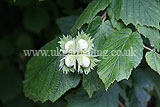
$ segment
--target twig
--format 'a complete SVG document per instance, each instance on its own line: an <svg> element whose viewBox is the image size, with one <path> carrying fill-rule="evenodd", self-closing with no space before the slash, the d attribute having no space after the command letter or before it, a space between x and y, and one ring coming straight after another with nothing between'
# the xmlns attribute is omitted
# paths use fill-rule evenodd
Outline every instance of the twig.
<svg viewBox="0 0 160 107"><path fill-rule="evenodd" d="M103 21L102 20L103 24L106 18L106 13L107 15L106 10L103 15L101 17Z"/></svg>
<svg viewBox="0 0 160 107"><path fill-rule="evenodd" d="M152 49L144 45L144 48L148 50L153 51Z"/></svg>
<svg viewBox="0 0 160 107"><path fill-rule="evenodd" d="M121 102L120 100L119 103L120 107L125 107Z"/></svg>
<svg viewBox="0 0 160 107"><path fill-rule="evenodd" d="M104 12L104 13L101 17L102 19L106 18L106 12Z"/></svg>

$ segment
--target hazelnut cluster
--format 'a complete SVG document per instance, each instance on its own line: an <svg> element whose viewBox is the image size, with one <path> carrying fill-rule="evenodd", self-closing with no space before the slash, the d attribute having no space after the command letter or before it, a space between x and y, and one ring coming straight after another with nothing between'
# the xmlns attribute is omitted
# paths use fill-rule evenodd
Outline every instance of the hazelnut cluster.
<svg viewBox="0 0 160 107"><path fill-rule="evenodd" d="M92 69L97 65L96 63L100 61L95 57L95 56L91 54L91 50L92 51L94 46L93 41L90 36L82 31L80 34L78 31L78 36L77 34L76 38L72 38L71 36L67 35L68 36L63 36L63 38L60 38L59 44L61 49L60 50L63 54L64 57L60 60L60 69L62 69L64 73L65 71L66 73L71 72L75 72L88 74L91 70Z"/></svg>

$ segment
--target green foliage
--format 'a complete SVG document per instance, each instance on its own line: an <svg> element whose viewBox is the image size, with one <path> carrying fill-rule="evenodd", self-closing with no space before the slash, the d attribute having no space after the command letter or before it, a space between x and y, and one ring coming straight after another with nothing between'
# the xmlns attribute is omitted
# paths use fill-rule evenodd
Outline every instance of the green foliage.
<svg viewBox="0 0 160 107"><path fill-rule="evenodd" d="M130 99L131 101L130 106L133 107L136 105L136 107L145 107L147 106L147 102L149 101L151 96L149 94L150 90L153 88L153 84L152 83L147 76L143 76L145 75L141 69L138 69L134 71L133 78L135 82L133 90L131 94L131 99ZM140 77L142 78L139 78Z"/></svg>
<svg viewBox="0 0 160 107"><path fill-rule="evenodd" d="M129 29L125 29L114 32L111 36L108 37L107 41L103 46L102 50L107 50L103 56L101 57L100 58L101 61L98 66L98 70L97 71L99 76L102 80L105 85L106 89L107 90L111 83L113 83L115 80L120 81L123 79L128 79L131 74L132 69L137 67L139 64L142 58L143 54L143 45L142 40L139 34L137 33L131 33L133 32Z"/></svg>
<svg viewBox="0 0 160 107"><path fill-rule="evenodd" d="M18 48L20 52L22 50L32 49L33 48L32 45L33 47L33 42L31 38L28 34L19 34L21 35L17 38L16 45L18 47L20 48Z"/></svg>
<svg viewBox="0 0 160 107"><path fill-rule="evenodd" d="M149 38L152 48L153 47L159 50L160 50L160 44L159 46L160 41L160 37L159 30L155 28L148 27L144 26L137 26L137 29L140 34L142 34L147 38Z"/></svg>
<svg viewBox="0 0 160 107"><path fill-rule="evenodd" d="M0 92L0 100L4 103L5 103L10 100L17 96L17 95L21 93L22 85L21 83L22 79L19 74L11 63L7 60L3 60L1 61L0 62L0 66L1 64L0 71L0 87L1 85Z"/></svg>
<svg viewBox="0 0 160 107"><path fill-rule="evenodd" d="M25 13L24 16L24 24L26 28L27 29L33 32L40 33L40 31L46 27L48 25L49 21L49 16L47 12L48 11L46 11L43 9L39 7L30 7L28 8L27 8Z"/></svg>
<svg viewBox="0 0 160 107"><path fill-rule="evenodd" d="M111 1L112 0L93 0L83 12L79 18L74 25L71 31L72 34L75 34L77 28L80 29L82 25L86 23L90 23L91 21L96 15L99 11L103 10L108 6Z"/></svg>
<svg viewBox="0 0 160 107"><path fill-rule="evenodd" d="M92 98L92 99L89 98L87 94L84 90L80 90L75 94L70 95L66 97L66 98L68 102L68 106L66 107L118 107L118 100L119 88L118 86L114 84L114 85L110 87L108 91L106 92L103 88L95 93Z"/></svg>
<svg viewBox="0 0 160 107"><path fill-rule="evenodd" d="M10 39L8 36L5 37L0 40L0 50L4 50L2 51L0 51L0 56L6 57L10 56L14 54L15 49L14 49Z"/></svg>
<svg viewBox="0 0 160 107"><path fill-rule="evenodd" d="M110 22L108 21L102 22L102 19L100 17L96 17L89 25L87 30L87 34L88 32L94 39L94 45L95 49L98 49L96 50L100 49L103 44L104 44L107 37L107 36L111 35L114 31L112 27Z"/></svg>
<svg viewBox="0 0 160 107"><path fill-rule="evenodd" d="M160 55L157 53L153 51L149 51L151 52L147 52L145 56L146 58L146 60L149 66L154 70L160 74Z"/></svg>
<svg viewBox="0 0 160 107"><path fill-rule="evenodd" d="M122 19L126 25L130 24L131 23L136 26L137 24L149 26L155 27L159 29L160 15L160 11L159 13L160 9L160 2L156 0L113 0L112 3L112 7L115 14L115 16L117 20Z"/></svg>
<svg viewBox="0 0 160 107"><path fill-rule="evenodd" d="M21 94L19 95L15 98L9 101L6 105L8 107L23 107L21 106L26 107L31 107L32 105L32 100L31 102L28 98L27 100L23 94Z"/></svg>
<svg viewBox="0 0 160 107"><path fill-rule="evenodd" d="M73 36L76 34L76 30L81 28L94 39L94 48L101 51L99 58L101 60L98 64L97 68L87 75L82 76L75 73L64 74L59 68L59 57L53 56L48 57L40 56L35 56L28 62L27 67L27 71L25 76L24 87L24 91L26 96L35 101L40 101L44 102L47 100L54 102L59 98L67 91L72 88L75 88L79 83L81 78L82 82L82 86L86 91L86 92L81 88L70 94L66 98L68 102L68 107L77 106L75 107L83 106L81 107L96 106L102 106L117 107L119 101L121 106L121 101L122 100L118 98L119 94L123 100L122 101L126 106L134 106L134 104L138 107L143 107L147 106L148 102L151 98L151 92L154 92L156 86L156 92L159 92L159 87L156 82L151 79L141 70L135 68L139 67L144 67L140 64L142 59L145 54L143 51L144 47L152 51L146 53L146 60L149 65L153 69L159 73L159 47L160 40L159 39L159 21L160 23L159 15L160 7L159 1L154 0L152 1L147 0L143 1L139 0L131 1L133 0L93 0L82 13L78 19L76 16L70 16L57 19L56 22L58 26L63 34L70 34L70 29ZM57 45L57 39L55 39L40 49L50 50L48 49L56 49ZM144 46L143 42L147 37L149 40L150 44L153 49ZM114 81L117 81L119 85L117 85L118 89L111 85ZM139 73L134 73L130 80L128 80L133 70ZM64 6L64 8L68 10L72 9L73 7ZM45 27L42 27L37 30L32 30L38 32ZM145 38L141 38L141 34L145 37ZM128 88L133 88L128 92ZM144 82L141 79L148 80ZM121 82L119 81L126 79L128 79ZM81 26L85 24L89 26ZM71 4L74 2L70 0ZM147 67L146 63L143 64ZM106 91L103 90L104 86ZM58 2L60 6L63 6ZM76 18L78 20L75 22ZM141 78L137 77L140 76Z"/></svg>
<svg viewBox="0 0 160 107"><path fill-rule="evenodd" d="M108 8L107 10L111 23L114 29L115 28L119 30L122 28L125 28L126 27L123 22L119 21L121 20L118 21L116 20L115 15L112 8Z"/></svg>
<svg viewBox="0 0 160 107"><path fill-rule="evenodd" d="M160 0L6 0L8 1L1 0L0 18L0 33L1 37L0 44L0 93L0 106L9 107L26 107L91 107L89 106L98 107L159 107L160 103L160 75L160 25ZM69 72L68 74L64 73L59 67L61 58L63 57L52 55L59 46L58 42L63 34L75 37L78 29L80 33L82 30L93 38L94 48L100 53L95 53L100 61L96 67L87 75L83 74L74 73ZM32 50L30 49L41 50L46 50L46 52L42 51L39 52L39 56L33 55L26 57L22 50ZM84 35L83 39L88 40ZM52 54L50 50L54 50Z"/></svg>
<svg viewBox="0 0 160 107"><path fill-rule="evenodd" d="M136 105L136 107L146 107L148 102L150 99L151 98L150 93L154 91L152 90L156 90L158 94L159 92L160 87L158 87L159 84L155 81L158 81L159 80L158 75L153 72L150 70L145 68L144 70L137 68L139 69L134 70L133 74L132 77L133 75L134 84L133 89L130 96L131 96L130 100L131 100L130 106L133 107Z"/></svg>
<svg viewBox="0 0 160 107"><path fill-rule="evenodd" d="M26 80L24 82L24 91L25 95L35 101L39 101L44 102L48 100L50 100L53 102L57 100L60 97L67 91L72 88L75 88L78 84L80 82L80 78L79 75L73 74L69 74L67 75L60 70L59 66L59 62L60 58L52 55L47 57L40 54L40 56L36 56L34 57L28 62L27 67L27 71L25 75ZM55 50L58 45L58 43L57 39L50 42L41 48L41 50Z"/></svg>
<svg viewBox="0 0 160 107"><path fill-rule="evenodd" d="M9 0L7 1L13 5L20 6L22 6L20 7L25 6L30 4L32 0Z"/></svg>
<svg viewBox="0 0 160 107"><path fill-rule="evenodd" d="M60 29L63 34L70 34L70 30L73 26L73 25L77 19L79 17L75 16L67 16L69 17L58 18L56 21L56 22L58 25Z"/></svg>
<svg viewBox="0 0 160 107"><path fill-rule="evenodd" d="M87 75L83 75L82 85L87 92L90 98L92 97L93 93L101 88L102 88L102 84L101 81L98 76L96 72L97 69L96 69Z"/></svg>

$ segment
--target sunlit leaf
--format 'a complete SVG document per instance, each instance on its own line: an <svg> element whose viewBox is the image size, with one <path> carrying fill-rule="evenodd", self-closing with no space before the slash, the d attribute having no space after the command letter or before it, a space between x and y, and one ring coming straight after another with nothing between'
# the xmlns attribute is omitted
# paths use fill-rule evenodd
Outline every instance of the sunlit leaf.
<svg viewBox="0 0 160 107"><path fill-rule="evenodd" d="M113 33L112 35L108 37L105 44L104 44L102 49L103 53L100 58L101 62L98 65L98 71L97 71L100 78L103 82L105 84L106 90L107 90L111 83L113 83L115 80L120 81L124 79L128 79L130 75L132 70L138 66L142 58L143 54L143 43L141 37L138 33L131 33L133 32L129 29L123 29Z"/></svg>
<svg viewBox="0 0 160 107"><path fill-rule="evenodd" d="M159 29L160 15L160 2L156 0L113 0L112 3L112 7L115 14L115 16L117 20L122 19L127 26L130 22L131 23L135 25L139 24L142 25L150 26L155 27Z"/></svg>

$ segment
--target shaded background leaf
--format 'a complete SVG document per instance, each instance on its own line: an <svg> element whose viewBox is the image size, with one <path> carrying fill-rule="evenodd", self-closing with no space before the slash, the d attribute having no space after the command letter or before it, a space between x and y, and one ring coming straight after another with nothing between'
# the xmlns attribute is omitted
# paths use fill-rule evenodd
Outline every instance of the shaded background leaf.
<svg viewBox="0 0 160 107"><path fill-rule="evenodd" d="M102 88L103 86L102 82L101 81L98 76L97 71L96 73L97 69L96 69L94 70L87 75L83 75L82 84L82 85L87 92L90 98L91 98L94 92Z"/></svg>
<svg viewBox="0 0 160 107"><path fill-rule="evenodd" d="M81 28L82 25L86 23L90 23L91 21L96 15L99 11L103 10L110 4L111 0L93 0L87 7L80 16L74 25L71 31L72 34L75 34L76 30Z"/></svg>
<svg viewBox="0 0 160 107"><path fill-rule="evenodd" d="M78 17L79 16L69 16L67 17L58 18L56 21L56 22L58 25L60 29L63 34L71 34L70 31L70 30L73 26L73 25L76 21Z"/></svg>
<svg viewBox="0 0 160 107"><path fill-rule="evenodd" d="M20 74L19 74L11 63L10 61L6 60L1 60L0 65L1 65L0 68L0 87L1 85L0 92L0 100L4 103L5 103L10 100L15 98L17 96L23 91L21 91L22 89L22 78L20 76Z"/></svg>
<svg viewBox="0 0 160 107"><path fill-rule="evenodd" d="M101 48L105 42L107 38L107 36L111 35L114 31L114 29L112 27L110 22L108 21L102 22L102 21L101 17L94 17L96 18L92 20L92 21L88 26L87 33L89 33L94 39L93 44L94 42L94 48L98 50L101 49Z"/></svg>
<svg viewBox="0 0 160 107"><path fill-rule="evenodd" d="M66 97L66 99L68 102L68 103L67 107L118 107L118 98L119 88L118 86L114 84L115 85L113 85L109 88L107 92L103 89L100 90L95 93L94 94L92 98L89 98L87 94L84 90L80 90L75 94L70 95Z"/></svg>
<svg viewBox="0 0 160 107"><path fill-rule="evenodd" d="M49 21L49 16L47 11L39 7L33 7L35 6L31 7L30 7L26 9L24 16L24 24L26 28L27 29L31 31L36 33L40 33L40 31L46 27L48 25Z"/></svg>

